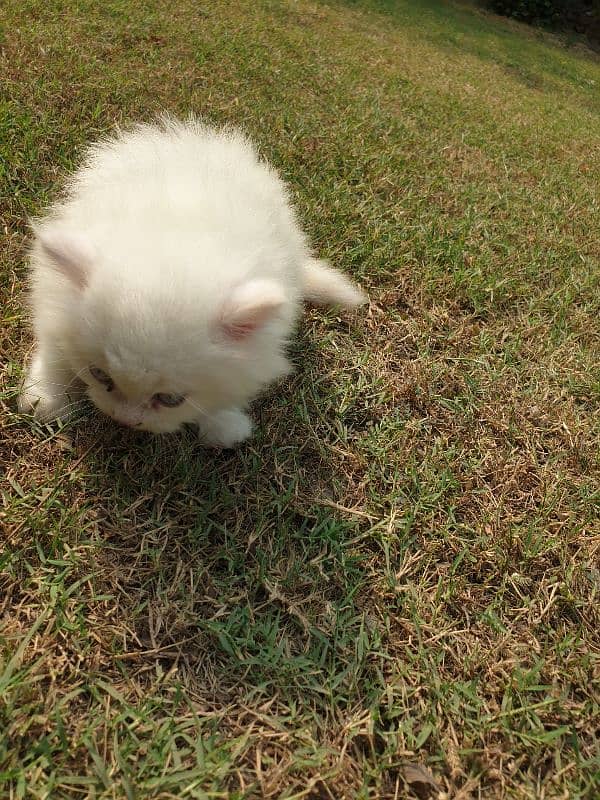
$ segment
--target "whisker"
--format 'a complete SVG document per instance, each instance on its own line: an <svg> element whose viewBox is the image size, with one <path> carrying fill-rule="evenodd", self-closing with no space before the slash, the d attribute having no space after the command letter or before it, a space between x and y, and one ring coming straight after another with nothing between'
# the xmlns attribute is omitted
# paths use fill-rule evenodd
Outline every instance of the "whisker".
<svg viewBox="0 0 600 800"><path fill-rule="evenodd" d="M81 398L73 401L63 406L64 409L68 409L75 408L79 406L83 406L82 407L87 405L87 401L85 398Z"/></svg>
<svg viewBox="0 0 600 800"><path fill-rule="evenodd" d="M88 369L85 366L76 373L71 373L67 382L49 381L47 379L40 377L32 383L30 374L26 374L25 378L23 382L23 386L29 389L37 386L41 384L47 386L57 387L66 390L73 387L76 381L80 380L80 376Z"/></svg>
<svg viewBox="0 0 600 800"><path fill-rule="evenodd" d="M44 381L41 379L33 383L27 381L23 384L23 388L27 390L34 389L40 386L57 387L62 390L66 392L70 389L76 389L76 391L81 391L73 387L72 384L65 384L61 383Z"/></svg>
<svg viewBox="0 0 600 800"><path fill-rule="evenodd" d="M64 357L64 356L51 359L45 358L43 360L43 365L51 365L62 364L64 368L64 371L69 372L73 371ZM26 360L26 365L31 363L37 359L35 355Z"/></svg>
<svg viewBox="0 0 600 800"><path fill-rule="evenodd" d="M89 368L86 364L86 366L82 367L79 371L75 373L74 377L75 379L79 379L83 373L84 373L89 370Z"/></svg>
<svg viewBox="0 0 600 800"><path fill-rule="evenodd" d="M189 398L186 398L186 400L191 406L197 410L202 414L206 416L210 416L206 409L203 408Z"/></svg>

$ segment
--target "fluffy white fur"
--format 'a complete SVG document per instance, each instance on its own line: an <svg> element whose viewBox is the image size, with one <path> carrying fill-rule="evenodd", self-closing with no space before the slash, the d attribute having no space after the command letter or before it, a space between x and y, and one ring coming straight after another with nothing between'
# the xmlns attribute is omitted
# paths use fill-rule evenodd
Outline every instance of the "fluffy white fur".
<svg viewBox="0 0 600 800"><path fill-rule="evenodd" d="M284 350L300 313L302 298L354 307L366 299L360 290L338 272L313 257L290 204L287 190L272 168L259 160L251 143L238 131L213 129L193 120L183 123L168 120L157 126L142 126L90 147L82 168L70 179L65 198L35 225L31 260L33 317L37 344L22 390L19 407L44 421L67 415L83 389L99 409L123 424L157 433L174 431L184 423L196 423L207 444L230 447L249 436L252 425L243 410L261 389L290 370ZM162 406L156 398L166 394L185 398L177 407ZM112 380L111 390L93 376L100 370Z"/></svg>

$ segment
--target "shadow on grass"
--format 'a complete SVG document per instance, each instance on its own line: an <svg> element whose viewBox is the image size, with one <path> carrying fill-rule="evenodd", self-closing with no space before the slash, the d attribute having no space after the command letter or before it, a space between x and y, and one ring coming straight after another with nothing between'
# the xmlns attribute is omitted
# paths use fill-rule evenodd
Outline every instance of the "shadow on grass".
<svg viewBox="0 0 600 800"><path fill-rule="evenodd" d="M160 438L117 428L108 420L75 429L76 450L85 455L85 482L97 520L95 593L111 599L112 608L104 631L96 631L117 664L176 666L190 688L197 685L220 701L248 681L259 693L310 694L317 705L353 703L374 681L369 657L378 639L376 631L367 629L359 597L364 580L361 559L351 545L361 535L356 521L331 508L343 482L335 448L327 445L318 433L319 425L330 424L319 412L318 400L331 394L329 377L320 377L314 394L315 346L302 337L302 365L284 385L278 386L252 410L257 424L256 437L235 451L219 452L202 448L193 429Z"/></svg>

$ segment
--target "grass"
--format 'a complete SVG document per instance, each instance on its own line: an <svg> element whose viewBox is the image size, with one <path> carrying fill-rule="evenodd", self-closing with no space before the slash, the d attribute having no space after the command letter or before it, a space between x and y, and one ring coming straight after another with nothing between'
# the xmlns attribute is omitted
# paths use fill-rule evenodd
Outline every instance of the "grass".
<svg viewBox="0 0 600 800"><path fill-rule="evenodd" d="M7 0L2 7L0 126L2 305L0 631L0 795L7 798L462 798L592 798L600 795L599 482L599 273L600 64L585 50L462 3L282 0L159 3L154 0ZM297 373L255 405L258 435L236 453L203 452L190 432L163 440L117 430L108 422L88 418L62 429L39 426L15 413L14 400L31 335L25 308L26 219L50 202L85 142L128 120L150 117L163 108L184 115L191 110L244 126L291 183L301 216L318 250L368 286L372 305L353 317L308 310L293 351Z"/></svg>

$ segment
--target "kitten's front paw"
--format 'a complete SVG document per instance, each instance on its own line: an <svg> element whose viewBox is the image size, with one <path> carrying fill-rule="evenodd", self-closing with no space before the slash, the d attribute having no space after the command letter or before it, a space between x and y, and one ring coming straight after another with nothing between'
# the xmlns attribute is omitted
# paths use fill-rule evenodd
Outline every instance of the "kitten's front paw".
<svg viewBox="0 0 600 800"><path fill-rule="evenodd" d="M20 413L33 415L39 422L46 422L54 420L58 418L66 418L72 405L68 396L64 393L56 394L47 393L35 387L25 387L22 391L18 399L18 409Z"/></svg>
<svg viewBox="0 0 600 800"><path fill-rule="evenodd" d="M212 416L203 418L199 423L200 433L204 444L211 447L232 448L247 439L252 431L252 422L246 414L236 409L219 411Z"/></svg>

